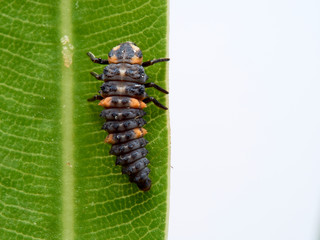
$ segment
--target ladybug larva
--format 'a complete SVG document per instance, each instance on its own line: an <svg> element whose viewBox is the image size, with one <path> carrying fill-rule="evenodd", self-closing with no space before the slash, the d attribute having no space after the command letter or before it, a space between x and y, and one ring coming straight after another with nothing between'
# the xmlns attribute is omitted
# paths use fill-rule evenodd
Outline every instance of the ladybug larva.
<svg viewBox="0 0 320 240"><path fill-rule="evenodd" d="M108 59L97 58L90 52L86 53L94 63L104 64L108 64L104 69L102 74L98 74L94 72L90 72L96 79L104 81L98 94L87 100L90 101L100 100L99 106L105 107L100 116L107 120L101 128L109 133L105 140L106 143L112 144L110 154L117 156L116 161L116 165L122 165L122 173L128 175L130 181L136 183L139 188L144 191L148 191L151 186L151 181L149 177L150 169L146 166L150 163L146 156L148 152L145 147L148 142L144 137L147 132L143 127L147 122L142 118L146 113L141 109L145 108L147 103L152 102L158 107L167 110L167 108L160 103L154 98L147 95L145 88L153 87L163 93L168 94L166 90L152 82L145 83L148 77L145 73L144 68L160 62L169 61L169 58L163 58L142 62L143 58L141 50L132 42L126 42L120 44L112 49L108 55Z"/></svg>

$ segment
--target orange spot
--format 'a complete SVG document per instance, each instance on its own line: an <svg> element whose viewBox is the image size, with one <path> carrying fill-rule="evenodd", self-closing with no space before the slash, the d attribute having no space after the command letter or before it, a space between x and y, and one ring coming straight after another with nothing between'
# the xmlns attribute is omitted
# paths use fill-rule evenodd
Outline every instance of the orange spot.
<svg viewBox="0 0 320 240"><path fill-rule="evenodd" d="M136 98L131 98L130 101L130 107L135 108L139 108L140 107L139 100L135 99Z"/></svg>
<svg viewBox="0 0 320 240"><path fill-rule="evenodd" d="M143 128L141 128L143 135L146 135L147 134L147 130Z"/></svg>
<svg viewBox="0 0 320 240"><path fill-rule="evenodd" d="M140 108L142 109L148 106L142 101L138 101L140 102Z"/></svg>
<svg viewBox="0 0 320 240"><path fill-rule="evenodd" d="M134 45L135 44L130 44L130 45L134 51L135 53L141 51L139 47Z"/></svg>
<svg viewBox="0 0 320 240"><path fill-rule="evenodd" d="M136 138L139 138L147 134L147 130L143 128L137 128L133 129L133 130L135 134Z"/></svg>
<svg viewBox="0 0 320 240"><path fill-rule="evenodd" d="M108 97L100 101L98 105L105 107L105 108L110 107L111 103L112 97Z"/></svg>
<svg viewBox="0 0 320 240"><path fill-rule="evenodd" d="M137 64L141 65L142 63L142 58L140 58L136 56L135 56L131 58L131 64Z"/></svg>
<svg viewBox="0 0 320 240"><path fill-rule="evenodd" d="M118 58L114 55L110 57L108 57L108 62L111 63L118 63Z"/></svg>
<svg viewBox="0 0 320 240"><path fill-rule="evenodd" d="M113 134L109 134L106 138L104 142L107 143L114 144L115 142L113 138L114 135Z"/></svg>
<svg viewBox="0 0 320 240"><path fill-rule="evenodd" d="M138 108L142 109L146 107L146 104L145 103L134 98L130 98L130 107L134 108Z"/></svg>

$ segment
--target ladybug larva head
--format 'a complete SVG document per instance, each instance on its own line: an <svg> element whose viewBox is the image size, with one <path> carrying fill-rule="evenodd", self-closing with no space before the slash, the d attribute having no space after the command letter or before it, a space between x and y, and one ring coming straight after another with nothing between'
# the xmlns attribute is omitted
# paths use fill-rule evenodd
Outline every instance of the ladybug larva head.
<svg viewBox="0 0 320 240"><path fill-rule="evenodd" d="M108 57L108 62L111 63L124 63L137 64L141 65L143 57L140 48L136 46L133 42L124 42L126 43L122 43L115 47L109 52Z"/></svg>

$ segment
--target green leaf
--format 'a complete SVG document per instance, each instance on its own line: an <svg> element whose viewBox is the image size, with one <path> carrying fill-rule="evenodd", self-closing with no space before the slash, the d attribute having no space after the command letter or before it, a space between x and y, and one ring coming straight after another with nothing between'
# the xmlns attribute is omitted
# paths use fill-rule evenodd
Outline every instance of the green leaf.
<svg viewBox="0 0 320 240"><path fill-rule="evenodd" d="M167 2L162 0L145 1L141 0L129 1L112 0L106 1L89 1L81 0L53 2L42 0L2 1L0 11L0 137L0 239L158 239L165 239L167 232L168 201L169 145L168 113L150 104L146 110L148 150L151 170L150 177L153 183L151 190L147 192L140 191L135 184L130 183L127 176L121 174L121 168L114 165L115 157L109 155L110 146L103 143L106 133L100 129L104 121L99 116L102 109L95 103L85 101L96 94L102 84L89 74L90 71L102 72L104 66L92 63L85 53L89 51L102 58L106 58L111 48L124 41L133 41L143 50L144 60L167 57ZM168 88L166 63L159 63L146 69L149 79L164 88ZM166 95L153 89L148 89L148 94L155 97L162 103L168 104Z"/></svg>

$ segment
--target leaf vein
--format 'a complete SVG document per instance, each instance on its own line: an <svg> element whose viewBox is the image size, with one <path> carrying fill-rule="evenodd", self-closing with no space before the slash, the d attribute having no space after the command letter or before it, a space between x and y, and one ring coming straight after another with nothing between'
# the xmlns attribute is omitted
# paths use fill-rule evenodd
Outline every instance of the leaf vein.
<svg viewBox="0 0 320 240"><path fill-rule="evenodd" d="M108 40L101 43L95 44L95 47L92 49L91 50L85 49L83 50L89 51L96 50L94 49L99 49L103 46L107 45L115 41L119 41L119 43L122 39L123 38L119 37L108 41ZM152 24L145 28L143 32L138 32L131 34L127 34L125 38L129 40L132 36L133 37L143 34L145 30L148 30L154 28L154 24L157 22L155 20ZM101 34L104 33L108 33L109 29L98 32ZM94 35L92 34L88 34L90 35L85 35L84 38L88 37L86 36ZM159 18L165 14L161 14L157 17Z"/></svg>
<svg viewBox="0 0 320 240"><path fill-rule="evenodd" d="M10 55L15 57L16 58L20 58L35 65L40 66L46 69L49 69L49 67L45 64L35 61L31 59L18 54L12 52L7 49L1 48L0 49L1 50L6 53Z"/></svg>
<svg viewBox="0 0 320 240"><path fill-rule="evenodd" d="M35 178L37 178L49 180L53 180L56 178L50 177L39 175L37 175L29 173L24 172L15 168L10 167L0 163L0 166L3 168L13 171L17 172L23 175L31 176Z"/></svg>
<svg viewBox="0 0 320 240"><path fill-rule="evenodd" d="M0 81L0 86L2 86L11 90L13 90L21 93L21 95L25 94L26 95L30 95L35 97L39 97L43 98L45 96L43 95L38 94L25 91L22 90L18 88L13 87L4 83L1 83Z"/></svg>
<svg viewBox="0 0 320 240"><path fill-rule="evenodd" d="M19 139L22 139L28 141L36 142L40 143L49 144L53 142L50 141L40 140L28 137L29 138L13 134L11 134L7 132L2 131L2 129L0 129L0 133L2 133L4 135L12 137Z"/></svg>
<svg viewBox="0 0 320 240"><path fill-rule="evenodd" d="M0 111L7 114L15 117L19 117L28 119L32 120L43 121L51 122L54 120L52 119L40 118L26 115L22 114L14 113L7 111L3 110L5 109L0 109Z"/></svg>
<svg viewBox="0 0 320 240"><path fill-rule="evenodd" d="M11 153L13 152L18 153L20 153L22 155L26 155L34 157L40 157L52 159L54 158L54 156L46 155L38 153L26 152L19 150L15 149L2 146L0 146L0 149L6 150Z"/></svg>
<svg viewBox="0 0 320 240"><path fill-rule="evenodd" d="M107 216L109 217L117 214L123 212L127 211L131 211L132 208L145 204L147 202L149 202L154 198L162 194L156 194L158 195L154 195L146 200L147 201L142 201L141 203L137 204L130 208L124 208L118 211L115 211L110 214L106 215L102 215L92 218L90 218L86 219L86 222L92 222L105 217ZM107 200L105 201L99 202L94 204L94 206L98 205L102 205L113 201Z"/></svg>
<svg viewBox="0 0 320 240"><path fill-rule="evenodd" d="M143 217L148 214L150 214L150 212L154 211L160 207L160 206L164 204L165 203L161 203L153 208L150 208L150 210L131 219L129 222L118 224L115 226L107 227L99 230L86 233L83 235L95 234L118 228L127 225L132 225L132 222ZM125 209L122 211L115 212L107 216L109 217L119 212L124 212L131 209ZM134 207L137 206L136 204ZM101 216L104 217L106 216ZM141 205L140 203L139 205Z"/></svg>
<svg viewBox="0 0 320 240"><path fill-rule="evenodd" d="M0 230L1 229L8 232L13 233L20 236L30 238L28 239L43 240L47 240L45 239L37 238L30 235L24 234L15 230L9 229L2 226L0 226Z"/></svg>
<svg viewBox="0 0 320 240"><path fill-rule="evenodd" d="M1 12L1 16L5 17L6 18L14 21L18 21L24 24L28 24L28 25L40 27L45 28L43 27L48 28L53 28L53 26L42 24L40 24L24 20L23 20L19 18L13 17L3 13L4 12Z"/></svg>
<svg viewBox="0 0 320 240"><path fill-rule="evenodd" d="M19 42L34 44L38 45L47 46L52 46L55 44L53 43L40 42L28 40L22 38L18 38L10 35L4 34L0 32L0 36L2 36L9 39L18 41Z"/></svg>
<svg viewBox="0 0 320 240"><path fill-rule="evenodd" d="M4 69L9 70L7 71L12 72L18 75L18 76L22 76L22 77L30 79L35 80L38 82L42 82L48 84L52 84L52 81L48 80L50 81L47 81L42 78L37 78L30 75L25 74L21 72L19 72L12 68L6 67L8 66L0 65L1 68Z"/></svg>
<svg viewBox="0 0 320 240"><path fill-rule="evenodd" d="M8 221L9 219L9 221L18 222L23 224L30 225L34 227L38 228L44 231L48 231L49 230L41 226L37 225L35 225L35 224L25 220L17 219L19 218L14 218L6 216L0 212L0 216Z"/></svg>
<svg viewBox="0 0 320 240"><path fill-rule="evenodd" d="M40 194L27 192L13 187L6 186L4 185L0 182L0 186L5 189L15 191L13 192L18 192L24 195L34 196L48 198L53 196L46 194Z"/></svg>

